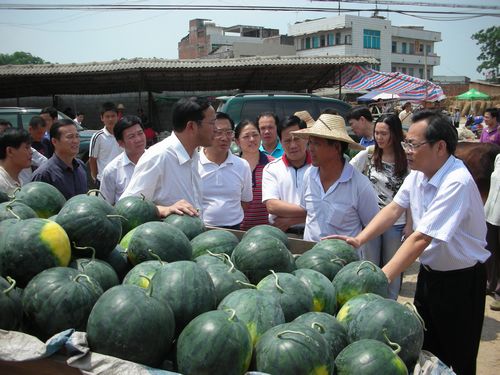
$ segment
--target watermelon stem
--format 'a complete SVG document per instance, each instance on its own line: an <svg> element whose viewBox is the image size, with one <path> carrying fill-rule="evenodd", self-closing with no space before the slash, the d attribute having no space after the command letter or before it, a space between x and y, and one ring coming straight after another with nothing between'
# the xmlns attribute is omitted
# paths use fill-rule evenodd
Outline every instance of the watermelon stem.
<svg viewBox="0 0 500 375"><path fill-rule="evenodd" d="M236 311L233 309L227 308L225 309L224 310L224 311L229 313L231 314L229 318L228 319L229 321L233 321L235 316L236 316Z"/></svg>
<svg viewBox="0 0 500 375"><path fill-rule="evenodd" d="M152 257L153 257L157 260L162 264L165 262L154 252L150 249L148 249L148 251Z"/></svg>
<svg viewBox="0 0 500 375"><path fill-rule="evenodd" d="M3 293L7 295L10 291L14 289L16 285L16 281L9 276L6 277L7 281L11 284L7 289L3 290Z"/></svg>
<svg viewBox="0 0 500 375"><path fill-rule="evenodd" d="M144 202L145 198L145 195L142 193L140 193L142 201L143 200Z"/></svg>
<svg viewBox="0 0 500 375"><path fill-rule="evenodd" d="M103 195L102 194L99 189L93 189L89 190L86 194L88 196L89 196L94 193L95 193L95 196L98 196L99 194Z"/></svg>
<svg viewBox="0 0 500 375"><path fill-rule="evenodd" d="M416 306L410 302L406 301L404 304L405 307L409 308L412 312L417 318L421 324L423 328L424 331L426 331L425 323L423 319L416 308Z"/></svg>
<svg viewBox="0 0 500 375"><path fill-rule="evenodd" d="M209 250L207 250L207 252L208 254L224 261L224 263L228 262L230 266L229 273L233 272L233 271L235 268L234 264L231 260L229 256L225 253L214 253Z"/></svg>
<svg viewBox="0 0 500 375"><path fill-rule="evenodd" d="M302 332L298 331L289 330L285 330L283 331L278 333L277 336L279 338L281 338L283 335L288 333L293 334L297 334L305 337L309 339L310 339L310 337Z"/></svg>
<svg viewBox="0 0 500 375"><path fill-rule="evenodd" d="M75 242L72 242L74 250L86 250L90 249L92 252L92 260L95 260L95 256L96 252L95 248L90 246L82 246L84 247L77 246Z"/></svg>
<svg viewBox="0 0 500 375"><path fill-rule="evenodd" d="M16 199L12 200L7 206L6 204L6 210L18 220L21 220L20 216L17 215L13 210L11 205L15 200Z"/></svg>
<svg viewBox="0 0 500 375"><path fill-rule="evenodd" d="M89 276L83 273L80 273L74 277L73 280L74 282L78 282L78 279L82 277L86 279L89 284L91 285L95 292L96 291L97 293L98 289L97 290L96 286Z"/></svg>
<svg viewBox="0 0 500 375"><path fill-rule="evenodd" d="M383 335L390 347L395 347L395 350L392 352L397 355L401 350L401 346L398 344L394 342L390 341L390 340L387 335L387 330L385 327L383 330Z"/></svg>
<svg viewBox="0 0 500 375"><path fill-rule="evenodd" d="M283 293L286 291L279 285L279 279L277 274L272 270L269 271L274 275L275 279L275 285L277 289Z"/></svg>
<svg viewBox="0 0 500 375"><path fill-rule="evenodd" d="M129 220L125 217L121 215L115 214L109 214L105 216L108 218L118 218L122 219L126 221L127 221Z"/></svg>
<svg viewBox="0 0 500 375"><path fill-rule="evenodd" d="M240 280L238 280L234 281L238 284L239 284L250 287L250 288L257 289L257 287L253 284L244 282Z"/></svg>
<svg viewBox="0 0 500 375"><path fill-rule="evenodd" d="M326 331L325 327L321 324L316 322L313 322L311 325L312 328L317 330L318 331L322 334L324 334Z"/></svg>
<svg viewBox="0 0 500 375"><path fill-rule="evenodd" d="M357 269L357 270L356 274L359 275L359 272L365 267L362 267L366 264L370 265L370 267L374 273L375 272L377 271L376 265L371 262L372 261L365 260L360 263Z"/></svg>
<svg viewBox="0 0 500 375"><path fill-rule="evenodd" d="M140 274L139 277L141 277L147 280L148 282L148 286L146 290L146 293L150 298L152 294L152 285L151 278L148 277L142 274Z"/></svg>
<svg viewBox="0 0 500 375"><path fill-rule="evenodd" d="M338 257L336 257L331 259L330 258L330 262L335 263L343 267L344 266L348 263L343 259Z"/></svg>

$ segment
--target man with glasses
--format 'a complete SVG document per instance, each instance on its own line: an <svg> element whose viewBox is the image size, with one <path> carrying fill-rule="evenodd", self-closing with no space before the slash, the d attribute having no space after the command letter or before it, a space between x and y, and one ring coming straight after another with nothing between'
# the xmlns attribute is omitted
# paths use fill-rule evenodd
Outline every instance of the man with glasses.
<svg viewBox="0 0 500 375"><path fill-rule="evenodd" d="M143 195L157 205L161 215L165 217L173 213L182 215L187 214L192 216L201 214L202 206L201 181L198 171L198 155L197 148L201 146L207 147L212 144L214 136L214 129L216 118L214 109L206 99L192 97L190 98L182 98L173 105L172 116L173 132L169 137L147 149L137 164L129 184L123 193L122 197Z"/></svg>
<svg viewBox="0 0 500 375"><path fill-rule="evenodd" d="M457 143L457 132L446 117L434 111L425 110L415 114L403 146L407 155L409 166L412 170L391 203L386 206L357 237L339 237L356 247L386 231L407 208L411 209L414 231L402 244L398 251L383 269L390 281L402 272L419 257L420 265L414 302L426 325L423 348L433 353L458 374L475 374L477 357L484 315L486 280L485 263L490 254L485 248L486 225L482 202L477 186L463 162L453 156Z"/></svg>
<svg viewBox="0 0 500 375"><path fill-rule="evenodd" d="M226 114L219 111L216 115L214 134L214 140L211 146L202 148L199 153L198 171L200 175L202 184L203 219L206 225L215 226L232 229L239 229L244 216L244 207L253 200L252 191L252 179L250 167L247 161L232 154L230 148L234 135L234 121Z"/></svg>
<svg viewBox="0 0 500 375"><path fill-rule="evenodd" d="M55 122L50 129L50 141L54 148L54 154L33 173L32 181L40 181L48 183L55 187L68 199L76 195L88 192L87 183L87 175L85 165L81 160L76 158L79 151L80 137L76 126L72 120L68 119L62 119Z"/></svg>

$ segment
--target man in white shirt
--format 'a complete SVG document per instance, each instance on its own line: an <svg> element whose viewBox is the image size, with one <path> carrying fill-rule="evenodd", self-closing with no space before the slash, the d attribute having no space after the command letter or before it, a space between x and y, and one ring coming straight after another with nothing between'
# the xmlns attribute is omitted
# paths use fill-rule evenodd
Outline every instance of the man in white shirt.
<svg viewBox="0 0 500 375"><path fill-rule="evenodd" d="M16 129L10 128L0 134L0 191L9 195L13 194L15 190L21 186L21 182L19 178L20 172L25 168L30 167L32 154L31 147L30 137L28 132L22 129Z"/></svg>
<svg viewBox="0 0 500 375"><path fill-rule="evenodd" d="M118 144L114 136L113 130L118 120L117 109L114 103L110 102L105 102L101 108L101 121L105 124L103 128L92 135L89 147L89 163L91 178L93 182L99 188L102 177L102 174L106 166L117 156L123 151Z"/></svg>
<svg viewBox="0 0 500 375"><path fill-rule="evenodd" d="M167 216L173 213L180 214L198 215L202 209L201 180L197 169L198 165L198 154L195 150L200 146L208 147L213 143L215 120L215 111L209 102L201 98L182 98L174 105L172 118L173 132L169 137L149 148L142 156L137 164L130 182L122 196L123 197L142 194L156 204L162 216Z"/></svg>
<svg viewBox="0 0 500 375"><path fill-rule="evenodd" d="M134 172L135 166L145 151L146 143L146 139L142 123L139 117L131 115L126 115L119 120L113 129L115 138L120 146L124 151L110 162L105 168L102 174L101 186L99 190L106 201L113 205L118 201L125 190Z"/></svg>
<svg viewBox="0 0 500 375"><path fill-rule="evenodd" d="M447 117L433 111L426 110L416 113L403 145L412 171L406 179L391 203L384 208L362 232L353 237L341 237L356 247L386 231L401 215L407 207L411 209L414 231L403 243L395 255L382 269L390 281L408 267L419 257L421 265L418 277L414 303L423 319L426 327L423 349L433 353L458 374L475 374L477 357L484 314L486 279L485 263L490 254L485 248L486 225L482 202L477 186L463 162L453 156L457 142L457 134Z"/></svg>
<svg viewBox="0 0 500 375"><path fill-rule="evenodd" d="M284 150L283 156L268 163L263 170L262 187L262 200L266 205L269 214L269 222L282 230L299 235L303 235L304 227L306 216L304 211L300 205L300 193L302 188L304 175L311 165L311 158L307 148L307 140L296 136L291 132L302 129L307 127L306 123L298 117L294 115L284 119L278 128L279 134Z"/></svg>
<svg viewBox="0 0 500 375"><path fill-rule="evenodd" d="M403 109L399 114L399 118L404 128L406 129L410 126L412 121L411 120L413 112L412 111L412 105L410 102L406 102L403 107Z"/></svg>
<svg viewBox="0 0 500 375"><path fill-rule="evenodd" d="M309 139L309 149L312 160L312 166L305 172L300 205L307 213L304 235L305 240L318 241L323 237L332 234L352 235L361 231L379 211L376 194L368 178L354 168L345 160L344 155L349 147L359 150L363 148L348 136L343 117L336 115L322 114L312 127L295 131L291 134ZM358 249L362 258L365 249Z"/></svg>
<svg viewBox="0 0 500 375"><path fill-rule="evenodd" d="M253 199L252 190L252 177L250 167L247 161L234 155L229 151L234 135L234 122L226 113L217 112L214 131L214 141L212 145L202 149L199 153L198 171L200 175L202 184L203 219L206 225L235 229L239 228L244 216L244 207Z"/></svg>

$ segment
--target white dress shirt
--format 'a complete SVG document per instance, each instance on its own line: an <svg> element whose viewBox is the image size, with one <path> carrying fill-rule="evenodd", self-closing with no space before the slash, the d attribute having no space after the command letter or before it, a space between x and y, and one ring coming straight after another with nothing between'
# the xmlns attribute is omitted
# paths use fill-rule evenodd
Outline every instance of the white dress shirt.
<svg viewBox="0 0 500 375"><path fill-rule="evenodd" d="M123 151L116 140L113 134L108 131L106 127L103 128L92 135L89 147L89 156L97 159L97 178L100 182L102 179L102 174L106 166L117 156Z"/></svg>
<svg viewBox="0 0 500 375"><path fill-rule="evenodd" d="M500 226L500 154L496 155L494 170L491 176L491 181L488 198L485 205L485 209L486 221L491 224L496 226Z"/></svg>
<svg viewBox="0 0 500 375"><path fill-rule="evenodd" d="M0 166L0 191L5 193L8 195L12 195L16 189L21 187L21 183L13 179L3 167L4 166Z"/></svg>
<svg viewBox="0 0 500 375"><path fill-rule="evenodd" d="M337 181L325 192L320 180L318 167L311 166L305 173L304 178L303 192L300 205L307 211L307 215L304 236L304 240L313 241L319 241L323 236L334 234L356 236L372 219L379 211L376 194L368 178L352 167L349 163L345 162L341 175ZM363 253L361 247L358 252Z"/></svg>
<svg viewBox="0 0 500 375"><path fill-rule="evenodd" d="M113 205L118 201L128 185L135 169L135 165L127 156L126 152L123 152L115 158L107 165L102 174L101 184L99 190L106 201Z"/></svg>
<svg viewBox="0 0 500 375"><path fill-rule="evenodd" d="M45 156L32 147L31 149L32 153L32 159L31 163L32 167L26 168L21 171L18 177L20 182L21 182L21 185L27 184L27 183L31 182L33 173L32 169L33 165L34 167L38 167L42 165L47 159Z"/></svg>
<svg viewBox="0 0 500 375"><path fill-rule="evenodd" d="M462 161L451 155L443 166L429 180L422 172L412 171L404 182L393 201L403 208L411 208L414 230L434 238L420 256L420 262L434 270L445 271L461 269L471 267L478 262L484 263L490 254L485 248L486 225L483 206L479 191L472 177Z"/></svg>
<svg viewBox="0 0 500 375"><path fill-rule="evenodd" d="M145 197L158 205L166 206L170 206L182 199L187 201L196 208L200 210L200 217L202 209L201 180L197 169L198 163L198 152L194 152L191 158L174 132L169 137L147 149L140 159L136 166L130 182L123 194L122 198L133 195L138 196L142 193Z"/></svg>
<svg viewBox="0 0 500 375"><path fill-rule="evenodd" d="M229 152L225 161L219 165L209 160L202 149L199 153L198 171L202 182L203 210L203 217L205 224L213 226L233 226L241 223L243 219L244 213L240 202L249 202L253 200L252 187L252 179L250 167L247 161L236 156Z"/></svg>

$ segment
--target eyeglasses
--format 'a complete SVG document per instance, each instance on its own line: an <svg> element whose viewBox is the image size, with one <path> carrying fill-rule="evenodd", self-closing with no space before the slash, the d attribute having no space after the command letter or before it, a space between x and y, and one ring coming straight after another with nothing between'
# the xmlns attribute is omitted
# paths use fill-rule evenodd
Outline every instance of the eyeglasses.
<svg viewBox="0 0 500 375"><path fill-rule="evenodd" d="M230 129L215 129L214 132L214 137L217 138L221 138L225 136L228 137L232 138L234 135L234 131Z"/></svg>
<svg viewBox="0 0 500 375"><path fill-rule="evenodd" d="M425 144L431 143L429 141L425 141L420 143L411 143L406 141L402 141L401 144L402 147L405 152L414 152L415 150L416 149Z"/></svg>

